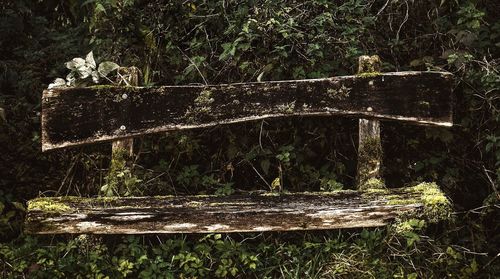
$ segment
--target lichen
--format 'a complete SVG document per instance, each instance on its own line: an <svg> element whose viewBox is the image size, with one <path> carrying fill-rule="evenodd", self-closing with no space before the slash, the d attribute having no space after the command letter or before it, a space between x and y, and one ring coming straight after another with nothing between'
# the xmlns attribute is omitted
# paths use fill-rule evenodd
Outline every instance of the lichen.
<svg viewBox="0 0 500 279"><path fill-rule="evenodd" d="M60 213L64 212L71 211L71 209L68 205L63 203L58 200L56 200L48 198L38 198L28 202L28 209L29 211L34 210L38 210L43 211L49 213Z"/></svg>
<svg viewBox="0 0 500 279"><path fill-rule="evenodd" d="M282 113L290 114L294 112L295 106L295 102L297 101L294 101L289 103L278 105L277 107L278 111Z"/></svg>
<svg viewBox="0 0 500 279"><path fill-rule="evenodd" d="M341 86L341 87L337 89L333 88L328 88L327 91L328 96L333 99L338 100L344 100L349 97L349 96L351 89L352 88L349 88L344 85Z"/></svg>
<svg viewBox="0 0 500 279"><path fill-rule="evenodd" d="M194 101L196 106L204 108L206 108L207 106L209 110L210 108L208 106L214 102L214 98L211 97L212 92L208 90L203 90L199 95Z"/></svg>
<svg viewBox="0 0 500 279"><path fill-rule="evenodd" d="M189 107L184 115L189 123L194 123L197 119L201 117L206 116L211 112L211 107L210 105L216 100L212 97L212 93L210 90L204 89L206 90L201 91L197 98L194 101L194 105Z"/></svg>
<svg viewBox="0 0 500 279"><path fill-rule="evenodd" d="M421 101L419 102L418 103L418 107L422 109L430 109L430 103L427 101Z"/></svg>

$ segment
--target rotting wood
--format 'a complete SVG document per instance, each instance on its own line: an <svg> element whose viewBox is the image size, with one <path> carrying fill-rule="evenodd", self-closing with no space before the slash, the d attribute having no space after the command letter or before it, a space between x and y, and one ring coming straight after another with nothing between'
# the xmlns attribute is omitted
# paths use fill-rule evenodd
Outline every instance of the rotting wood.
<svg viewBox="0 0 500 279"><path fill-rule="evenodd" d="M134 144L133 138L127 138L125 139L120 139L112 142L112 148L111 161L109 171L105 179L107 186L108 190L103 193L109 195L110 193L117 194L123 194L122 191L127 191L122 189L123 180L118 178L118 174L123 173L127 170L132 173L134 154L133 148ZM122 67L118 68L117 73L118 74L117 81L119 85L124 85L130 87L136 87L139 83L140 71L137 67L131 66L133 67ZM122 100L128 100L131 90L125 90L126 92L119 96ZM119 128L122 129L127 129L124 125Z"/></svg>
<svg viewBox="0 0 500 279"><path fill-rule="evenodd" d="M117 83L120 85L131 86L135 87L139 85L140 71L137 67L131 66L133 67L120 67L117 71L118 75L117 79ZM133 141L132 137L127 139L118 140L112 142L112 154L116 154L123 153L127 155L125 159L128 163L125 165L130 165L130 162L134 154L133 151ZM120 97L123 99L127 99L129 94L123 93ZM126 129L126 126L121 126L120 129Z"/></svg>
<svg viewBox="0 0 500 279"><path fill-rule="evenodd" d="M71 233L106 234L191 233L309 230L383 226L397 218L420 218L436 221L449 215L450 203L435 184L426 183L419 186L389 190L382 190L361 192L355 191L343 191L328 193L305 193L273 195L215 196L100 198L61 197L36 199L29 202L25 232L33 234L48 234Z"/></svg>
<svg viewBox="0 0 500 279"><path fill-rule="evenodd" d="M359 119L359 128L358 155L357 166L356 185L357 189L361 189L380 188L384 187L381 170L382 156L382 149L380 131L380 121L377 119ZM380 74L381 68L381 62L378 55L369 56L364 55L359 57L359 62L358 75L376 75Z"/></svg>
<svg viewBox="0 0 500 279"><path fill-rule="evenodd" d="M452 126L452 75L444 72L399 72L379 74L374 76L347 76L319 79L233 84L206 86L166 86L150 88L101 86L86 88L52 89L44 91L42 105L42 149L46 150L90 143L115 140L153 133L173 130L197 128L273 117L327 115L346 115L407 121L411 123L444 126ZM120 98L124 94L129 94L127 99Z"/></svg>

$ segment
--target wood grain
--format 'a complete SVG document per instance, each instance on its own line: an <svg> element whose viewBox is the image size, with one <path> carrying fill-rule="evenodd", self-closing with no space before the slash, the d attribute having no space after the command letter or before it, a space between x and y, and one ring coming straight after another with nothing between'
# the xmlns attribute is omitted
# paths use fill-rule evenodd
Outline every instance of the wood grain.
<svg viewBox="0 0 500 279"><path fill-rule="evenodd" d="M32 234L56 234L65 233L106 234L189 233L309 230L384 226L402 214L407 217L422 211L421 195L409 189L397 189L383 192L371 192L343 191L332 193L305 193L273 195L264 195L260 194L233 196L138 197L120 198L89 198L71 197L39 198L29 202L25 232ZM393 200L412 201L401 204L392 204ZM46 208L37 208L37 204L43 204Z"/></svg>
<svg viewBox="0 0 500 279"><path fill-rule="evenodd" d="M166 131L197 128L275 117L327 115L342 115L406 121L411 123L444 126L452 126L452 74L440 72L398 72L381 74L374 76L346 76L318 79L229 84L206 86L166 86L149 88L135 87L109 87L69 88L53 89L44 91L42 103L42 150L46 150L119 139ZM128 98L122 98L123 94L127 94Z"/></svg>

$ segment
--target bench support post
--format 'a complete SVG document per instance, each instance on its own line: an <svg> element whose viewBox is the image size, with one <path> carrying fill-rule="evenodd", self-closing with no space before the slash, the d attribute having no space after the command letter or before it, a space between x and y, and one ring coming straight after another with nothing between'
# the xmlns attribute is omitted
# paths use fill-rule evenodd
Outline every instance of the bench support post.
<svg viewBox="0 0 500 279"><path fill-rule="evenodd" d="M382 188L385 186L381 178L382 146L381 147L380 128L380 121L372 119L359 119L359 133L358 156L358 161L356 181L356 185L357 189L364 190L371 188ZM380 74L381 62L378 55L372 56L363 56L359 57L359 62L358 75L366 76L366 78ZM371 108L367 108L369 111Z"/></svg>
<svg viewBox="0 0 500 279"><path fill-rule="evenodd" d="M131 168L132 169L134 157L133 147L134 141L131 137L130 139L125 139L117 140L112 142L112 151L110 168L106 180L106 185L101 190L102 193L107 196L121 195L125 194L126 195L129 189L123 189L122 185L124 181L121 180L134 179ZM133 67L120 67L117 72L118 75L117 80L118 85L133 86L139 86L139 81L140 71L137 67L131 66ZM122 179L117 178L119 173L126 173L122 175ZM126 98L125 94L123 97Z"/></svg>

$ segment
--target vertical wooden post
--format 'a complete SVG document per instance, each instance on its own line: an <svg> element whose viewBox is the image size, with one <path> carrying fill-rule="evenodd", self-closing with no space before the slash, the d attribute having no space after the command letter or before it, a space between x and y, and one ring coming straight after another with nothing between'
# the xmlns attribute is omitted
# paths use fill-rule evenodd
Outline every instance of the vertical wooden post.
<svg viewBox="0 0 500 279"><path fill-rule="evenodd" d="M385 187L384 183L381 178L381 174L382 150L380 134L380 124L379 120L365 119L359 119L359 134L358 157L358 161L356 181L356 185L357 189L362 190ZM359 56L359 62L358 75L366 76L367 79L380 73L381 66L381 62L378 55L372 56ZM367 108L367 110L371 110L371 108Z"/></svg>
<svg viewBox="0 0 500 279"><path fill-rule="evenodd" d="M131 66L133 67L120 67L118 70L118 84L123 84L126 86L139 86L139 81L140 71L137 67ZM133 139L126 139L122 140L112 141L112 155L114 160L115 155L119 153L121 154L125 154L126 159L129 161L133 158Z"/></svg>
<svg viewBox="0 0 500 279"><path fill-rule="evenodd" d="M124 139L120 140L112 141L112 151L110 168L106 179L106 183L105 187L101 188L101 192L107 196L111 196L116 194L121 195L127 195L130 189L124 189L124 184L130 184L128 183L124 183L126 179L134 179L131 172L131 168L133 167L133 161L134 157L133 146L134 142L133 139ZM120 67L117 72L118 75L117 80L118 85L131 86L138 86L139 84L140 70L136 67ZM127 170L127 175L122 175L121 178L117 178L119 173L123 173ZM124 99L129 98L125 92L121 97ZM124 130L127 127L122 126Z"/></svg>

